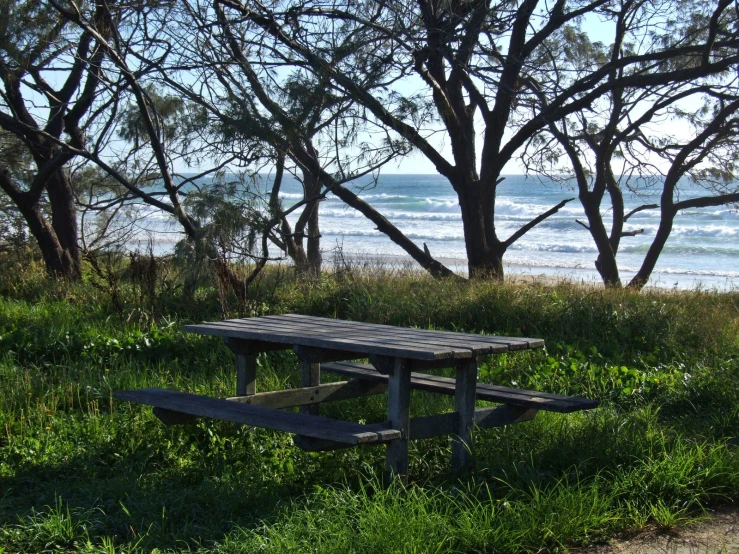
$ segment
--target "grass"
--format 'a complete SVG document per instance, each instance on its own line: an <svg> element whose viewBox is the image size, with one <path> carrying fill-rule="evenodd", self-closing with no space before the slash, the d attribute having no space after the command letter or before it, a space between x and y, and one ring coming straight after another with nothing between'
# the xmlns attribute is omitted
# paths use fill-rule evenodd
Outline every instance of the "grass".
<svg viewBox="0 0 739 554"><path fill-rule="evenodd" d="M138 284L120 280L118 307L93 275L75 287L47 281L31 264L4 270L0 289L0 552L502 552L565 551L650 524L668 528L687 522L714 506L739 502L739 387L738 294L705 292L636 294L574 287L439 283L410 272L345 272L308 283L296 283L284 269L272 268L243 305L205 285L186 298L172 282L147 299ZM167 429L146 408L112 400L112 390L157 386L214 395L230 394L236 388L232 355L218 339L182 334L182 323L222 317L228 315L295 312L402 325L543 337L548 350L495 356L481 363L481 381L601 398L603 406L591 412L566 415L543 413L531 422L478 433L473 470L460 477L449 473L449 439L422 440L411 445L410 485L385 490L378 485L385 455L382 446L310 454L293 447L291 436L206 420ZM285 352L259 356L261 388L297 387L294 356ZM383 421L383 398L373 397L326 406L326 414L357 421ZM451 409L451 399L414 391L414 416Z"/></svg>

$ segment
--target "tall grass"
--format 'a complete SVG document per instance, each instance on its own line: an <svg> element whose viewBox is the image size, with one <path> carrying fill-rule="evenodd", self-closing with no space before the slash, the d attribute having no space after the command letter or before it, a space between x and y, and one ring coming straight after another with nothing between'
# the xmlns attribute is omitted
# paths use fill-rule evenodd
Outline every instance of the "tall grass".
<svg viewBox="0 0 739 554"><path fill-rule="evenodd" d="M115 307L102 287L55 284L26 267L22 278L0 277L0 552L122 552L145 551L250 552L260 551L373 552L513 552L564 549L606 539L620 530L651 524L669 527L694 517L714 505L739 501L739 451L733 444L739 429L739 344L737 338L737 295L705 292L642 294L568 286L436 282L414 272L346 272L307 283L296 283L284 269L272 268L242 306L204 286L185 298L176 282L158 290L155 314L149 297L144 305L135 284L120 281L122 306ZM158 386L222 397L236 389L232 355L218 339L183 334L182 323L222 317L224 306L230 315L296 312L401 325L543 337L547 351L505 354L482 361L480 376L485 381L601 398L602 406L591 413L541 414L531 422L477 433L473 470L460 478L449 473L450 439L412 442L409 487L378 487L385 454L382 446L308 454L294 447L291 436L206 420L184 426L164 427L146 408L112 400L113 390ZM278 352L258 357L260 386L264 390L297 386L294 355ZM384 421L384 398L374 397L327 405L324 413L357 421ZM450 398L414 392L413 416L452 409Z"/></svg>

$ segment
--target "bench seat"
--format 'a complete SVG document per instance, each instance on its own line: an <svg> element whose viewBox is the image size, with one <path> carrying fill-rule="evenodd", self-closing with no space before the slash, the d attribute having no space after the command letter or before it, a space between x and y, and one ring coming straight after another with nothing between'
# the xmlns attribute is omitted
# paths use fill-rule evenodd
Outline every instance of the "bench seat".
<svg viewBox="0 0 739 554"><path fill-rule="evenodd" d="M478 383L476 389L476 399L500 403L512 406L564 413L568 413L595 408L599 405L599 401L580 397L573 397L480 383ZM321 365L321 370L345 376L381 382L388 382L388 376L377 371L372 365L353 362L336 362ZM414 372L411 375L411 388L430 392L454 395L455 389L455 379Z"/></svg>
<svg viewBox="0 0 739 554"><path fill-rule="evenodd" d="M193 416L208 417L231 422L276 430L314 438L334 441L351 445L371 444L391 441L401 437L400 431L387 428L385 424L366 425L307 414L290 412L261 406L158 388L151 388L129 391L118 391L113 394L117 399L149 405L162 410Z"/></svg>

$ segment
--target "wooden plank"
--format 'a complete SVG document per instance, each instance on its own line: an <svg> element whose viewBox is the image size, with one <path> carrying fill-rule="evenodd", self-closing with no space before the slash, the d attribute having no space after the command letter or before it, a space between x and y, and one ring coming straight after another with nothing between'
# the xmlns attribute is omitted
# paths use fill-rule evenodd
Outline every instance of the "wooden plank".
<svg viewBox="0 0 739 554"><path fill-rule="evenodd" d="M442 414L423 416L410 419L409 440L421 440L441 436L446 436L454 434L457 428L459 419L457 411ZM522 408L504 405L491 408L482 408L474 411L474 424L481 429L497 427L529 421L534 418L538 411L534 409ZM309 439L299 446L305 450L314 451L334 450L352 446L347 444L317 439ZM389 427L390 423L381 424Z"/></svg>
<svg viewBox="0 0 739 554"><path fill-rule="evenodd" d="M477 399L523 407L565 413L596 408L599 404L598 400L566 396L493 385L477 383L476 394ZM367 364L361 364L354 362L337 362L337 363L323 365L325 371L358 378L379 381L385 381L386 377ZM414 389L450 395L454 394L454 379L418 373L412 373L412 385Z"/></svg>
<svg viewBox="0 0 739 554"><path fill-rule="evenodd" d="M458 421L458 414L455 412L418 417L410 419L410 440L420 440L440 436L448 436L456 432Z"/></svg>
<svg viewBox="0 0 739 554"><path fill-rule="evenodd" d="M458 415L457 427L452 444L452 465L453 471L460 471L466 469L471 464L473 443L472 438L472 427L474 419L476 392L477 366L476 359L468 362L458 364L456 368L455 393L455 411Z"/></svg>
<svg viewBox="0 0 739 554"><path fill-rule="evenodd" d="M353 444L366 444L392 441L401 438L400 430L364 426L360 424L322 417L283 411L270 408L162 389L153 388L130 391L118 391L113 394L118 399L136 402L196 416L211 418L286 432Z"/></svg>
<svg viewBox="0 0 739 554"><path fill-rule="evenodd" d="M168 426L192 423L198 420L198 416L170 410L154 406L153 411L154 415L164 424Z"/></svg>
<svg viewBox="0 0 739 554"><path fill-rule="evenodd" d="M478 354L485 353L486 349L495 352L540 347L544 344L543 340L520 337L507 337L399 327L385 325L315 317L296 314L287 314L279 316L267 316L252 318L226 320L222 323L239 327L248 326L289 325L291 331L300 334L306 333L326 335L337 332L379 337L386 340L390 337L405 339L407 342L441 344L445 341L449 341L451 345L463 346L471 349ZM197 325L187 326L187 330L198 332ZM204 329L207 335L213 333Z"/></svg>
<svg viewBox="0 0 739 554"><path fill-rule="evenodd" d="M317 387L309 387L259 393L252 395L228 398L227 400L277 409L296 407L318 403L339 401L384 393L388 389L385 383L358 380L352 380L326 384L322 384Z"/></svg>
<svg viewBox="0 0 739 554"><path fill-rule="evenodd" d="M387 444L385 481L389 484L395 476L405 482L407 478L408 462L408 447L410 424L410 396L411 390L410 373L403 365L405 360L398 358L395 362L393 370L388 377L388 419L392 428L401 432L400 438Z"/></svg>
<svg viewBox="0 0 739 554"><path fill-rule="evenodd" d="M316 390L321 390L317 387L320 385L320 370L321 364L317 363L312 363L302 360L300 362L300 378L302 387L312 387ZM300 407L300 412L306 414L315 415L319 415L319 404L317 403L302 405Z"/></svg>
<svg viewBox="0 0 739 554"><path fill-rule="evenodd" d="M360 353L338 350L330 350L312 347L296 345L292 349L300 359L308 361L312 363L325 363L329 362L350 360L359 357L365 357Z"/></svg>
<svg viewBox="0 0 739 554"><path fill-rule="evenodd" d="M256 354L236 354L236 363L237 377L236 396L242 396L255 394L256 390L256 380L257 358Z"/></svg>
<svg viewBox="0 0 739 554"><path fill-rule="evenodd" d="M225 338L225 344L234 352L258 354L264 352L284 350L289 349L289 345L280 344L269 342L231 338Z"/></svg>
<svg viewBox="0 0 739 554"><path fill-rule="evenodd" d="M482 429L497 427L519 423L532 420L539 411L536 409L504 405L492 408L480 409L476 410L474 419L477 426Z"/></svg>
<svg viewBox="0 0 739 554"><path fill-rule="evenodd" d="M258 327L264 329L279 327L283 331L296 336L303 335L340 336L346 338L359 336L365 339L375 339L382 342L394 342L398 344L414 345L437 348L442 347L457 350L470 350L477 355L543 345L543 341L539 339L510 338L406 328L306 316L289 315L287 316L266 316L258 318L235 319L219 322L217 324L241 329ZM188 326L189 331L195 326Z"/></svg>
<svg viewBox="0 0 739 554"><path fill-rule="evenodd" d="M369 329L364 330L352 328L318 328L320 324L306 325L263 318L259 318L259 322L253 319L237 320L226 320L218 323L222 326L243 329L255 329L278 331L292 337L312 337L348 340L357 340L364 344L392 345L402 348L422 349L435 352L447 352L458 353L457 357L470 358L470 347L463 342L448 345L437 339L427 339L420 335L416 337L402 337L403 328L391 328L397 332L375 332Z"/></svg>
<svg viewBox="0 0 739 554"><path fill-rule="evenodd" d="M306 324L321 326L321 333L338 333L342 336L351 337L357 336L367 339L374 339L382 341L394 341L400 343L417 345L432 348L444 347L454 350L471 350L474 354L479 355L510 350L507 346L496 341L485 340L478 335L467 335L460 333L446 333L439 335L434 335L432 331L375 324L369 324L324 318L314 318L305 321L289 319L283 316L268 316L273 324L291 325L290 321L300 321L299 325L293 325L291 329L304 330ZM228 320L245 322L248 320Z"/></svg>
<svg viewBox="0 0 739 554"><path fill-rule="evenodd" d="M510 337L498 335L486 335L474 333L465 333L450 331L423 329L408 327L398 327L387 325L317 317L297 314L286 314L279 316L265 316L274 319L284 319L299 320L307 322L316 321L338 322L344 324L350 324L358 330L366 329L391 330L402 333L409 332L415 332L423 336L433 337L437 339L446 338L476 342L486 344L507 346L511 350L543 347L545 342L541 339L524 337ZM325 323L325 325L332 325L332 323Z"/></svg>
<svg viewBox="0 0 739 554"><path fill-rule="evenodd" d="M290 408L320 402L332 402L380 394L384 393L387 389L387 385L383 383L364 380L353 380L319 385L319 387L313 387L273 391L243 396L230 397L226 400L278 409ZM168 426L172 425L196 422L200 417L157 407L153 407L153 411L155 416Z"/></svg>
<svg viewBox="0 0 739 554"><path fill-rule="evenodd" d="M410 359L435 360L455 357L455 352L442 349L425 349L406 344L402 345L388 344L378 341L369 341L358 339L348 339L317 335L297 335L287 333L283 330L265 329L254 326L249 328L216 324L184 325L184 331L217 336L268 341L291 345L298 345L349 351L361 354L376 353L382 355L398 356ZM464 352L456 353L458 357L470 356L470 350Z"/></svg>

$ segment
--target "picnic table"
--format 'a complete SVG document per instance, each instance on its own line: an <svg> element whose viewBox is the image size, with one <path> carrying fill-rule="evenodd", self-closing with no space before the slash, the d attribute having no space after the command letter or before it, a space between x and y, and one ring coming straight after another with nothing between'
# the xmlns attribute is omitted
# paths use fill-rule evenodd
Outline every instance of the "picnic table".
<svg viewBox="0 0 739 554"><path fill-rule="evenodd" d="M184 326L185 331L222 337L236 356L236 396L220 399L163 389L146 389L115 392L118 399L152 405L158 418L166 424L178 424L205 417L293 433L300 448L313 451L380 443L386 444L386 473L404 479L408 472L408 441L452 434L452 466L458 471L470 463L473 429L501 426L530 420L541 410L565 413L595 408L599 401L477 383L478 361L482 356L545 346L542 339L494 336L399 327L293 314L208 322ZM257 355L263 352L292 349L299 359L301 388L276 391L256 392ZM320 416L319 409L321 403L387 393L387 422L362 424ZM413 389L454 396L454 412L410 418L411 393ZM321 384L321 371L345 376L350 380ZM437 368L455 368L455 378L424 373ZM495 402L500 406L476 408L476 400ZM356 359L368 359L370 363L357 363ZM299 406L299 412L284 410Z"/></svg>

